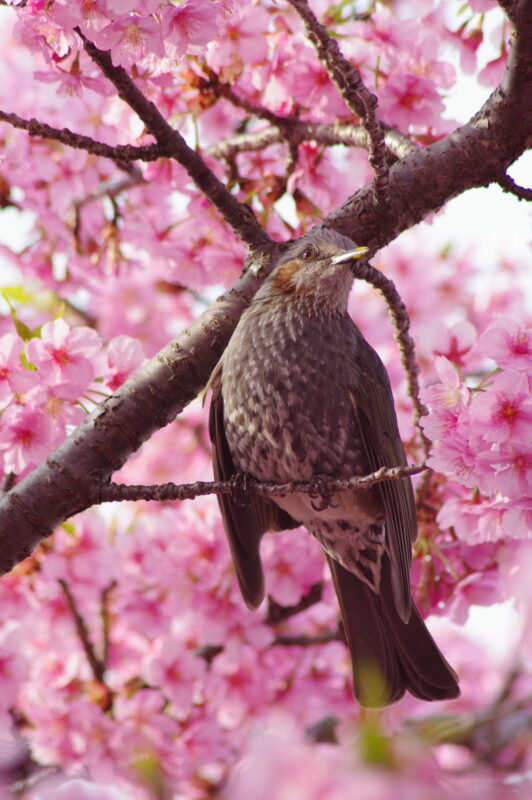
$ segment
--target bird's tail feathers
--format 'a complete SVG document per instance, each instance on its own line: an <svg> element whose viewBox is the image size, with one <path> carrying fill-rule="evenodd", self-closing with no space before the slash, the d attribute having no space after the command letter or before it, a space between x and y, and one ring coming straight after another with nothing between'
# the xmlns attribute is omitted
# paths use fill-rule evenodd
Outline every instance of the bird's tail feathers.
<svg viewBox="0 0 532 800"><path fill-rule="evenodd" d="M397 611L393 595L389 560L387 555L383 560L381 579L381 591L379 596L332 558L328 558L340 606L346 638L351 654L355 695L361 704L368 707L380 707L398 701L406 691L423 700L439 700L456 698L459 693L457 677L443 656L414 605L408 623L403 622Z"/></svg>

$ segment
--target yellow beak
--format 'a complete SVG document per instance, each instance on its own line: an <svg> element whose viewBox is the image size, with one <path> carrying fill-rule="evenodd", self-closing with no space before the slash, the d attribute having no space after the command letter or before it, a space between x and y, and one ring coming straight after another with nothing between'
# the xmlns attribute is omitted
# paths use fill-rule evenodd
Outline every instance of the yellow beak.
<svg viewBox="0 0 532 800"><path fill-rule="evenodd" d="M354 260L358 259L368 252L370 248L363 246L361 246L354 249L333 257L331 259L331 264L339 264L349 260Z"/></svg>

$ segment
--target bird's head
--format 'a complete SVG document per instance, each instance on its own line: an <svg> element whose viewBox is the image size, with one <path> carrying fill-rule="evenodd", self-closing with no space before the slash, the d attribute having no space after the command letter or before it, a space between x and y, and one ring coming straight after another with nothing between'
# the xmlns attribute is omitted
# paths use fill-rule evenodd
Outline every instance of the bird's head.
<svg viewBox="0 0 532 800"><path fill-rule="evenodd" d="M354 262L369 251L367 247L357 247L353 241L331 229L322 229L304 235L285 252L266 282L261 293L271 299L276 298L302 304L310 311L325 313L346 312L347 302L354 276L352 269Z"/></svg>

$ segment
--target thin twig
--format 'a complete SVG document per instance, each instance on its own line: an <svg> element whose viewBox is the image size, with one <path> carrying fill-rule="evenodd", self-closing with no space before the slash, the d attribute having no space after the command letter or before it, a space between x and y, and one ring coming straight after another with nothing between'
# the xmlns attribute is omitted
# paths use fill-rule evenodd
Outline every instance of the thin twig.
<svg viewBox="0 0 532 800"><path fill-rule="evenodd" d="M520 200L532 201L532 188L523 187L517 184L510 175L506 174L497 180L497 182L504 191L512 194Z"/></svg>
<svg viewBox="0 0 532 800"><path fill-rule="evenodd" d="M204 153L217 158L224 158L244 152L261 150L273 144L286 142L297 145L305 141L313 141L328 146L341 145L370 149L370 139L367 130L361 126L336 123L318 123L305 120L289 119L282 130L275 126L268 127L261 130L239 134L229 138L223 139L207 148ZM393 127L383 126L385 144L389 159L395 161L419 149L416 143Z"/></svg>
<svg viewBox="0 0 532 800"><path fill-rule="evenodd" d="M78 637L85 653L95 679L103 684L104 678L105 669L103 661L99 659L90 640L87 626L77 607L76 602L66 580L60 578L59 583L66 598L68 605L73 617Z"/></svg>
<svg viewBox="0 0 532 800"><path fill-rule="evenodd" d="M161 157L170 155L168 149L158 144L152 144L140 147L131 145L116 145L112 146L89 137L72 131L67 128L56 128L32 118L28 120L13 113L8 113L0 110L0 122L6 122L18 129L26 130L30 136L58 141L72 148L85 150L94 155L111 159L117 162L121 161L125 163L136 160L153 161Z"/></svg>
<svg viewBox="0 0 532 800"><path fill-rule="evenodd" d="M254 103L236 93L230 84L221 81L216 72L204 64L202 68L207 76L209 81L209 88L212 88L217 95L230 101L233 105L246 111L251 115L260 119L264 119L282 129L289 120L276 114L265 107Z"/></svg>
<svg viewBox="0 0 532 800"><path fill-rule="evenodd" d="M401 354L401 361L407 377L408 394L412 400L414 408L413 420L419 434L425 458L427 458L431 444L420 424L421 417L427 415L428 409L421 401L419 395L420 390L418 378L419 370L415 354L415 344L409 332L410 321L407 310L393 282L377 269L367 262L357 262L354 267L355 276L369 283L381 292L386 301L393 325L395 338Z"/></svg>
<svg viewBox="0 0 532 800"><path fill-rule="evenodd" d="M268 597L268 609L265 620L266 624L274 626L300 613L322 600L323 584L321 581L312 585L307 593L303 595L296 604L289 606L281 606L270 597Z"/></svg>
<svg viewBox="0 0 532 800"><path fill-rule="evenodd" d="M383 209L388 205L390 189L388 168L383 134L377 112L378 101L376 96L370 92L362 80L359 71L343 56L337 43L328 33L325 27L319 23L309 6L307 0L288 0L303 20L310 40L314 45L321 61L350 109L362 120L370 138L369 159L375 174L373 199L376 205Z"/></svg>
<svg viewBox="0 0 532 800"><path fill-rule="evenodd" d="M100 611L102 626L102 659L101 659L103 670L105 671L108 661L110 642L110 616L108 604L109 604L109 597L111 593L117 585L117 581L113 580L109 585L102 590Z"/></svg>
<svg viewBox="0 0 532 800"><path fill-rule="evenodd" d="M277 497L295 493L306 493L315 496L321 493L328 496L336 491L345 491L369 487L386 480L396 480L422 472L427 468L421 464L389 468L384 467L363 477L355 477L348 479L335 479L320 476L319 485L315 481L308 483L292 482L281 484L261 482L249 476L245 476L244 487L240 481L237 487L234 480L226 481L195 482L190 484L130 485L112 483L94 486L92 492L93 503L143 500L147 501L182 500L210 494L233 494L237 489L240 495L246 495L251 492L268 497Z"/></svg>

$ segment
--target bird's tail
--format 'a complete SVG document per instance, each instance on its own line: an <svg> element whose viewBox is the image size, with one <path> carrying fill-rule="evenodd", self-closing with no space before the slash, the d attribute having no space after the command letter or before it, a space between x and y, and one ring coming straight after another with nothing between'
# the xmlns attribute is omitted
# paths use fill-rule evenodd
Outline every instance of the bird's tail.
<svg viewBox="0 0 532 800"><path fill-rule="evenodd" d="M438 648L414 604L408 624L403 622L397 612L392 592L390 562L385 554L382 565L380 592L378 596L359 579L332 559L328 558L335 587L338 596L346 637L351 654L355 697L362 705L370 707L381 707L399 700L406 691L423 700L440 700L456 698L459 694L458 678Z"/></svg>

